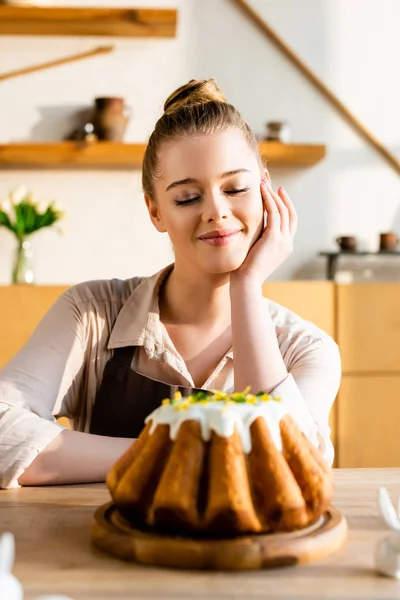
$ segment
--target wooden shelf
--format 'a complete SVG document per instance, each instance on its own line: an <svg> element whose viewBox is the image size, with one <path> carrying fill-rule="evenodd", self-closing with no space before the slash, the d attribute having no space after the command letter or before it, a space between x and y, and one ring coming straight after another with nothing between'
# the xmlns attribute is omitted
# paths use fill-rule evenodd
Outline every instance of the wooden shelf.
<svg viewBox="0 0 400 600"><path fill-rule="evenodd" d="M326 149L325 145L286 144L278 142L267 141L258 143L261 156L267 161L267 167L307 167L315 165L325 157Z"/></svg>
<svg viewBox="0 0 400 600"><path fill-rule="evenodd" d="M102 142L87 144L66 141L55 143L39 143L0 145L0 169L17 168L52 169L72 168L121 169L140 168L147 144L137 144Z"/></svg>
<svg viewBox="0 0 400 600"><path fill-rule="evenodd" d="M0 169L32 168L37 169L87 168L102 169L125 169L140 168L145 150L146 144L100 142L89 144L83 144L67 141L54 143L29 143L0 145ZM260 151L263 157L267 159L267 167L299 167L310 166L322 159L325 154L325 146L295 145L289 145L273 142L261 142Z"/></svg>
<svg viewBox="0 0 400 600"><path fill-rule="evenodd" d="M174 37L176 33L177 11L173 9L96 8L13 6L1 5L0 10L0 34L11 35L61 35L133 37Z"/></svg>

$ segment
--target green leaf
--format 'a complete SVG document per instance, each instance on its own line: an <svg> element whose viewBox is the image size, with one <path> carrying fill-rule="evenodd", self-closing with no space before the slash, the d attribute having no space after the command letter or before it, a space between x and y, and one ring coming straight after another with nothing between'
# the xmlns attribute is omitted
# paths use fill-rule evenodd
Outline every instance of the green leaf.
<svg viewBox="0 0 400 600"><path fill-rule="evenodd" d="M61 211L57 211L54 207L54 203L51 203L43 213L38 212L36 204L28 198L23 200L18 204L14 206L15 220L15 224L13 225L7 215L3 212L0 214L5 215L0 218L0 224L5 226L15 233L18 239L22 239L25 235L30 235L43 228L52 226L55 222L64 217L64 215Z"/></svg>
<svg viewBox="0 0 400 600"><path fill-rule="evenodd" d="M244 395L237 393L238 394L234 394L231 399L235 401L237 403L244 403L246 402L246 398Z"/></svg>
<svg viewBox="0 0 400 600"><path fill-rule="evenodd" d="M200 401L209 398L209 394L203 391L202 391L192 394L192 395L195 401Z"/></svg>
<svg viewBox="0 0 400 600"><path fill-rule="evenodd" d="M13 225L9 217L5 212L1 211L0 212L0 226L3 226L10 230L11 232L15 233L15 230Z"/></svg>

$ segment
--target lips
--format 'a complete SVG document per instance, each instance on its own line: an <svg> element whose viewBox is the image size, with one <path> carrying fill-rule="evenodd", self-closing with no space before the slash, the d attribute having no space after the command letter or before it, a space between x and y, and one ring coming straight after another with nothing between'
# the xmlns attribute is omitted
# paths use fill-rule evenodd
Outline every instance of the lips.
<svg viewBox="0 0 400 600"><path fill-rule="evenodd" d="M198 237L202 240L208 239L212 239L226 237L239 233L241 231L238 229L235 230L231 229L222 229L218 230L214 230L206 233Z"/></svg>
<svg viewBox="0 0 400 600"><path fill-rule="evenodd" d="M240 229L232 230L234 229L221 229L219 230L214 230L201 235L198 239L209 245L218 246L223 246L227 245L236 238L241 233Z"/></svg>

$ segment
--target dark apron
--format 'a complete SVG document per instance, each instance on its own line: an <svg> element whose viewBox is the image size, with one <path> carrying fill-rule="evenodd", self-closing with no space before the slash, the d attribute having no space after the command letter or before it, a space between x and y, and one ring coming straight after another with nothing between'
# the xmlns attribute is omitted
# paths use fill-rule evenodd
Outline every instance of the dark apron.
<svg viewBox="0 0 400 600"><path fill-rule="evenodd" d="M131 366L136 348L135 346L115 349L113 356L107 363L105 367L101 384L97 393L93 409L89 433L107 436L127 438L137 438L144 426L146 417L159 406L164 398L172 398L178 390L184 396L197 391L208 391L195 388L171 385L151 379L134 371Z"/></svg>

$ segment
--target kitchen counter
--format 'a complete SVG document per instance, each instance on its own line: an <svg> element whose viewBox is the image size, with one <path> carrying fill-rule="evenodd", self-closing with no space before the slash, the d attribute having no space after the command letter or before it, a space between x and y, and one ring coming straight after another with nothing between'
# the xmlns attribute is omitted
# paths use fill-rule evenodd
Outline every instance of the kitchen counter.
<svg viewBox="0 0 400 600"><path fill-rule="evenodd" d="M37 595L55 593L68 595L75 600L154 600L159 599L214 600L266 598L283 599L329 598L334 599L355 598L388 600L400 597L400 582L377 575L374 569L374 553L377 542L388 532L378 510L377 501L377 489L379 485L387 486L393 500L400 491L400 469L343 469L334 471L336 487L334 504L347 519L349 527L347 542L339 552L312 564L265 571L239 572L199 572L159 569L129 564L104 554L92 547L89 538L92 516L96 508L110 499L105 484L28 488L0 491L0 531L11 531L16 537L16 562L14 572L24 586L26 600L33 600Z"/></svg>

